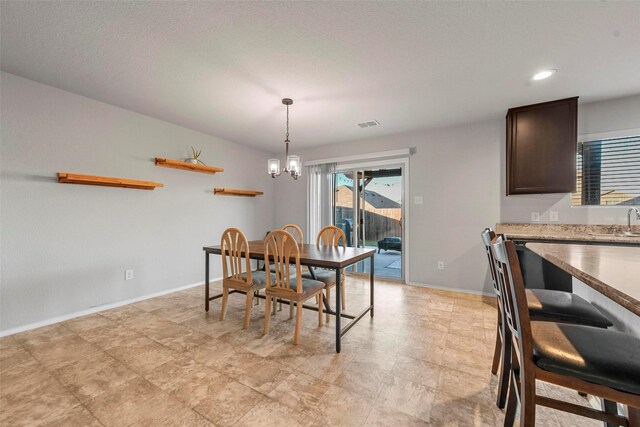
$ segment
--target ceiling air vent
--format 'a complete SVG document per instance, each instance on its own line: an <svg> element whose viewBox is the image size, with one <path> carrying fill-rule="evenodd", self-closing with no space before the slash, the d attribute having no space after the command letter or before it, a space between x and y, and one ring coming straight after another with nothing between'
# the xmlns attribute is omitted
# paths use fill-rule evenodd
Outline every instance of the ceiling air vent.
<svg viewBox="0 0 640 427"><path fill-rule="evenodd" d="M364 128L376 126L380 125L380 123L376 120L372 120L370 121L362 122L357 124L360 128Z"/></svg>

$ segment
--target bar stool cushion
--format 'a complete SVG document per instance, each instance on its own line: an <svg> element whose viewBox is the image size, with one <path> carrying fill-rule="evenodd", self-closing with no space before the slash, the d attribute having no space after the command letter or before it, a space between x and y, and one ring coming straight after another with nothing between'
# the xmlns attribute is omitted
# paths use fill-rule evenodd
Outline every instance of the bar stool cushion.
<svg viewBox="0 0 640 427"><path fill-rule="evenodd" d="M538 321L531 322L533 341L534 360L537 366L544 370L581 379L585 381L610 387L622 391L640 395L640 338L627 334L615 331L587 326Z"/></svg>
<svg viewBox="0 0 640 427"><path fill-rule="evenodd" d="M526 292L528 308L533 320L546 320L593 326L601 328L606 328L614 324L595 307L587 301L579 296L569 292L541 289L527 289Z"/></svg>

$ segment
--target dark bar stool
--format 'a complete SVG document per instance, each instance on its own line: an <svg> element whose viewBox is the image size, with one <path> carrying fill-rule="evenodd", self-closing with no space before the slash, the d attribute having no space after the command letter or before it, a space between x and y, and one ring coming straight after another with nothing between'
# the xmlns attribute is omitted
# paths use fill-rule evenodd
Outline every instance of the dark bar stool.
<svg viewBox="0 0 640 427"><path fill-rule="evenodd" d="M548 321L586 325L602 328L610 327L614 324L591 304L579 296L569 292L543 289L525 289L528 312L532 320L541 321ZM502 291L496 273L496 268L494 256L491 245L496 236L490 228L486 228L482 233L482 237L488 259L494 290L497 296L498 308L498 320L496 336L496 343L492 366L492 373L496 374L500 365L498 393L496 403L499 408L505 408L509 378L508 373L510 369L511 342L510 331L504 327L505 323Z"/></svg>
<svg viewBox="0 0 640 427"><path fill-rule="evenodd" d="M520 401L520 427L535 427L535 406L540 405L617 425L636 427L640 424L640 339L624 333L590 326L532 320L528 307L526 292L514 243L499 237L492 246L496 262L495 271L502 294L505 325L510 332L513 343L511 354L511 368L509 374L509 393L504 425L512 426L515 420L517 402ZM536 395L536 379L599 397L608 401L627 405L629 414L628 418L617 414L616 405L611 404L603 411L543 396Z"/></svg>

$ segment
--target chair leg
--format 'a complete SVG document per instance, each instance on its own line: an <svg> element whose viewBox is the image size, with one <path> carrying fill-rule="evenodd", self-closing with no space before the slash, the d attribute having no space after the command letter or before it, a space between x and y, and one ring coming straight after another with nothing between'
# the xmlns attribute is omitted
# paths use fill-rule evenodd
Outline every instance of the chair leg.
<svg viewBox="0 0 640 427"><path fill-rule="evenodd" d="M290 316L289 318L290 320L293 319L293 315L294 309L293 301L290 301L289 305L290 309L289 312L290 310Z"/></svg>
<svg viewBox="0 0 640 427"><path fill-rule="evenodd" d="M274 296L274 298L272 298L273 306L273 313L271 314L275 315L276 313L277 304L277 300Z"/></svg>
<svg viewBox="0 0 640 427"><path fill-rule="evenodd" d="M265 300L265 314L264 327L263 334L265 335L268 333L271 314L271 297L267 295L266 299Z"/></svg>
<svg viewBox="0 0 640 427"><path fill-rule="evenodd" d="M640 427L640 408L635 408L628 406L627 407L628 417L629 427Z"/></svg>
<svg viewBox="0 0 640 427"><path fill-rule="evenodd" d="M511 427L514 425L517 406L517 395L516 386L512 378L513 374L509 371L507 377L509 391L506 406L504 423L504 427Z"/></svg>
<svg viewBox="0 0 640 427"><path fill-rule="evenodd" d="M344 280L342 280L341 285L341 300L342 310L344 310L346 309L345 296L345 284Z"/></svg>
<svg viewBox="0 0 640 427"><path fill-rule="evenodd" d="M492 375L496 375L499 366L500 356L502 346L502 342L500 330L500 323L498 323L496 327L496 340L493 359L491 371Z"/></svg>
<svg viewBox="0 0 640 427"><path fill-rule="evenodd" d="M330 287L327 287L326 290L326 294L327 304L329 304L330 306L331 301L330 297L331 293ZM327 312L326 317L326 323L329 324L330 322L330 316Z"/></svg>
<svg viewBox="0 0 640 427"><path fill-rule="evenodd" d="M521 378L520 405L520 427L535 427L536 404L535 383L535 378L528 379L526 378ZM522 369L521 374L522 376Z"/></svg>
<svg viewBox="0 0 640 427"><path fill-rule="evenodd" d="M247 329L249 325L250 316L253 302L253 296L252 292L248 291L246 293L246 297L245 312L243 324L243 329Z"/></svg>
<svg viewBox="0 0 640 427"><path fill-rule="evenodd" d="M323 323L323 308L322 295L322 291L320 291L320 293L316 295L316 299L318 304L318 326L322 327Z"/></svg>
<svg viewBox="0 0 640 427"><path fill-rule="evenodd" d="M504 408L509 386L509 379L512 367L511 358L512 351L511 348L512 344L510 335L506 331L507 335L501 340L501 348L498 350L501 355L501 365L498 377L498 387L496 404L499 409Z"/></svg>
<svg viewBox="0 0 640 427"><path fill-rule="evenodd" d="M220 319L221 321L225 319L227 306L228 298L228 288L224 287L223 292L222 302L221 313Z"/></svg>
<svg viewBox="0 0 640 427"><path fill-rule="evenodd" d="M610 414L619 415L618 411L617 404L616 402L604 399L602 401L602 408L604 412ZM604 422L605 427L614 427L618 424L616 423Z"/></svg>
<svg viewBox="0 0 640 427"><path fill-rule="evenodd" d="M294 339L294 344L298 346L300 339L300 332L302 317L302 306L300 302L296 302L296 321Z"/></svg>

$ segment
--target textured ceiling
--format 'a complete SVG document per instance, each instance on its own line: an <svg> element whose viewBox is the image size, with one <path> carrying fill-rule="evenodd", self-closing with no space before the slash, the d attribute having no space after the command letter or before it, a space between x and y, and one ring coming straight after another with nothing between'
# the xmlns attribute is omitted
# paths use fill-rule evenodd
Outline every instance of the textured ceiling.
<svg viewBox="0 0 640 427"><path fill-rule="evenodd" d="M1 1L1 70L226 139L272 151L281 149L285 114L280 98L291 97L291 139L294 147L307 147L504 116L507 107L577 95L587 102L640 93L640 2L165 2L69 2ZM530 75L541 68L557 68L559 73L547 81L529 82ZM362 129L355 124L376 118L382 126Z"/></svg>

